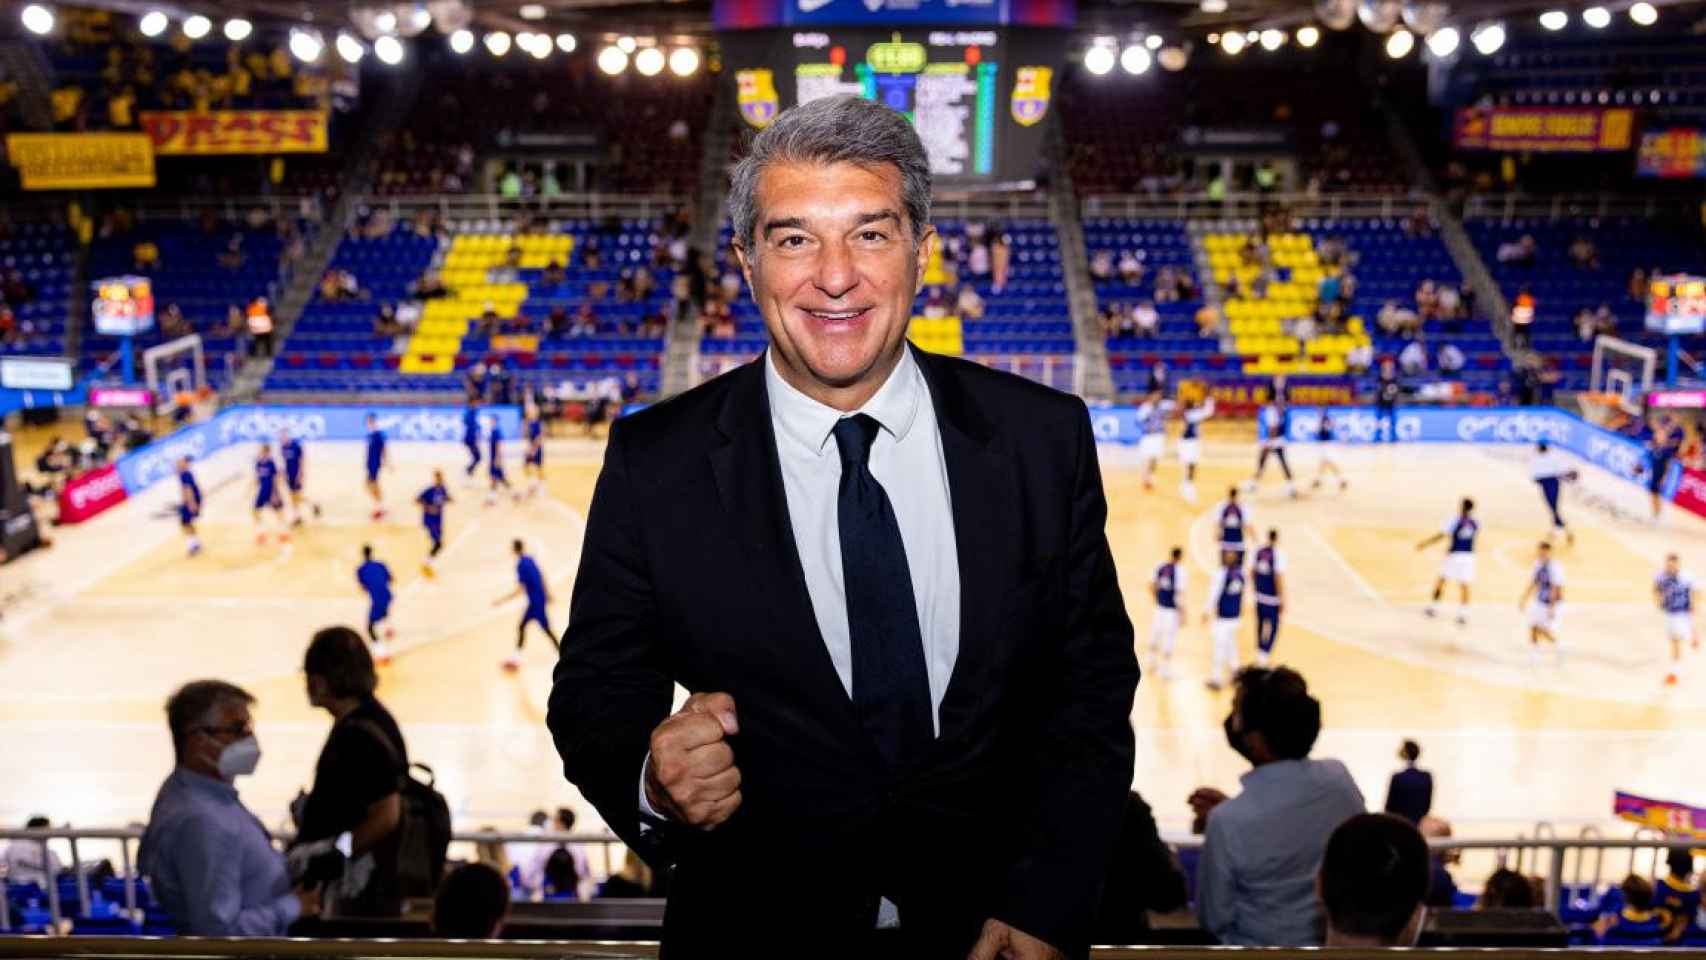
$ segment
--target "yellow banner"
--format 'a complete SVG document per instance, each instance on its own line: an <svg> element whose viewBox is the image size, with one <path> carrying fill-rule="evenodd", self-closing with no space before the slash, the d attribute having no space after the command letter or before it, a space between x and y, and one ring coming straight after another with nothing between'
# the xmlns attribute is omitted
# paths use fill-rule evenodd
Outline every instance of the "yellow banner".
<svg viewBox="0 0 1706 960"><path fill-rule="evenodd" d="M6 135L6 148L9 161L19 171L22 189L29 190L153 187L156 183L153 151L146 135L130 133L17 133Z"/></svg>
<svg viewBox="0 0 1706 960"><path fill-rule="evenodd" d="M490 338L490 349L495 352L514 353L537 353L539 346L539 337L535 335L495 335Z"/></svg>
<svg viewBox="0 0 1706 960"><path fill-rule="evenodd" d="M175 111L144 111L139 115L140 124L150 140L156 155L185 155L323 153L328 151L328 116L325 110L238 110L205 112Z"/></svg>

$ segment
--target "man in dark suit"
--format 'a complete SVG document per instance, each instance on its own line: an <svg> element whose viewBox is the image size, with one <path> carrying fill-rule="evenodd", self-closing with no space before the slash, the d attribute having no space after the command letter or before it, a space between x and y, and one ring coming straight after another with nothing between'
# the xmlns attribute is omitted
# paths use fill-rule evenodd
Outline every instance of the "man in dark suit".
<svg viewBox="0 0 1706 960"><path fill-rule="evenodd" d="M1416 764L1420 755L1420 746L1413 740L1404 740L1399 753L1400 759L1405 763L1405 767L1391 776L1384 811L1399 816L1415 824L1420 824L1422 818L1427 816L1431 809L1433 782L1429 772L1417 768Z"/></svg>
<svg viewBox="0 0 1706 960"><path fill-rule="evenodd" d="M663 935L664 956L888 956L1053 958L1083 953L1132 776L1135 743L1129 717L1138 676L1133 639L1104 533L1106 506L1087 411L1080 400L978 365L912 350L904 339L931 245L929 168L921 142L906 119L873 101L837 96L793 108L758 135L733 176L730 206L741 265L772 342L759 360L614 425L593 501L548 718L566 773L623 839L674 873ZM692 691L681 711L670 715L674 683Z"/></svg>

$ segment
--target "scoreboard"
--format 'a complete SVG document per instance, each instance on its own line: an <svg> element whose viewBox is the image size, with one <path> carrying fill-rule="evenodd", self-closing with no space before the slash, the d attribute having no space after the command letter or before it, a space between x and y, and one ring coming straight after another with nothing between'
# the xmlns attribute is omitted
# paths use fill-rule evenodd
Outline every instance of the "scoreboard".
<svg viewBox="0 0 1706 960"><path fill-rule="evenodd" d="M1650 281L1647 303L1646 326L1647 331L1671 335L1686 335L1706 332L1706 278L1683 274L1654 276Z"/></svg>
<svg viewBox="0 0 1706 960"><path fill-rule="evenodd" d="M812 30L754 30L724 35L725 72L734 75L741 114L748 126L762 130L783 109L826 96L852 94L881 102L909 117L919 134L940 187L1029 187L1035 184L1043 150L1043 121L1050 109L1066 42L1065 31L1043 27L1020 30L1005 27L872 29L860 26Z"/></svg>
<svg viewBox="0 0 1706 960"><path fill-rule="evenodd" d="M154 300L149 279L141 276L118 276L98 280L93 285L95 295L92 306L95 330L100 334L115 336L132 336L152 328L154 324Z"/></svg>

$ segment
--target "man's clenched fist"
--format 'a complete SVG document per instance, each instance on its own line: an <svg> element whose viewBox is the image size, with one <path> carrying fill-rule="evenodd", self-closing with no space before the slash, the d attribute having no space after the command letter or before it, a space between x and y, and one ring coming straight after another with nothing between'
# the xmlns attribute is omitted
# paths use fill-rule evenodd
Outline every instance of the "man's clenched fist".
<svg viewBox="0 0 1706 960"><path fill-rule="evenodd" d="M741 776L727 738L739 732L734 699L723 693L692 694L679 712L662 722L650 737L651 754L645 781L647 801L671 820L709 831L726 821L741 804Z"/></svg>

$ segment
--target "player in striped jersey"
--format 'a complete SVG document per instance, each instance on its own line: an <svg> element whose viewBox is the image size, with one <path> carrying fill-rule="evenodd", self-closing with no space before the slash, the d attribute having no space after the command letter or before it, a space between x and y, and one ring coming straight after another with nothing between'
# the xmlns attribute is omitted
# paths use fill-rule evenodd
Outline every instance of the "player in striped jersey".
<svg viewBox="0 0 1706 960"><path fill-rule="evenodd" d="M1560 606L1563 598L1564 575L1561 567L1553 560L1550 541L1541 541L1538 546L1537 560L1529 582L1518 605L1526 609L1530 628L1531 652L1537 656L1542 641L1551 643L1557 658L1562 661L1563 651L1557 636Z"/></svg>
<svg viewBox="0 0 1706 960"><path fill-rule="evenodd" d="M1695 585L1691 575L1681 570L1678 554L1670 553L1666 557L1664 566L1654 582L1655 597L1666 618L1666 629L1670 641L1671 667L1665 678L1665 685L1677 685L1683 644L1686 640L1695 650L1700 647L1692 615L1692 604Z"/></svg>
<svg viewBox="0 0 1706 960"><path fill-rule="evenodd" d="M1450 544L1446 558L1442 563L1430 602L1424 610L1426 616L1435 618L1447 581L1459 583L1461 606L1455 622L1460 626L1467 625L1471 586L1475 572L1474 546L1479 524L1473 517L1474 501L1466 497L1461 503L1459 515L1446 523L1439 532L1419 543L1416 550L1421 551L1442 540L1449 540Z"/></svg>
<svg viewBox="0 0 1706 960"><path fill-rule="evenodd" d="M1183 594L1186 584L1186 571L1181 562L1183 550L1175 546L1170 553L1169 560L1158 567L1151 584L1151 592L1156 606L1151 635L1151 651L1157 658L1159 675L1164 681L1172 678L1171 662L1181 624L1185 616Z"/></svg>
<svg viewBox="0 0 1706 960"><path fill-rule="evenodd" d="M1202 424L1214 414L1214 401L1211 395L1200 400L1191 402L1182 413L1183 428L1178 445L1179 460L1184 468L1184 476L1180 489L1181 495L1186 502L1194 505L1197 501L1195 478L1201 454L1200 447L1200 429Z"/></svg>

